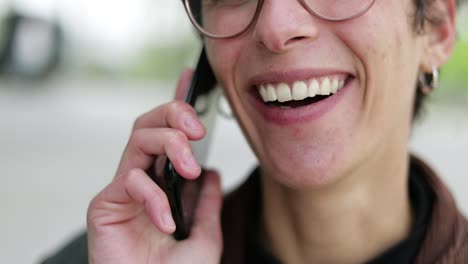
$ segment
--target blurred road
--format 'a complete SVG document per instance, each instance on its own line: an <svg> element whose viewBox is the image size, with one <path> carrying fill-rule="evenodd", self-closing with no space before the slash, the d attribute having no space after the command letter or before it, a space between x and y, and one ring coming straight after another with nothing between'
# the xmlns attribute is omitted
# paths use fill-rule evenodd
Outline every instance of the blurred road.
<svg viewBox="0 0 468 264"><path fill-rule="evenodd" d="M0 198L1 217L0 224L0 263L37 263L40 258L68 239L85 226L86 208L93 196L109 182L112 177L129 134L133 121L138 115L171 98L171 83L131 83L113 81L56 80L41 84L7 83L2 80L0 86L0 167L1 171ZM412 149L436 166L454 192L463 210L468 213L468 194L465 190L468 185L468 174L464 166L468 156L468 106L449 106L435 105L430 108L426 120L414 131ZM216 164L223 176L223 188L230 188L238 183L255 162L234 121L220 118L208 164Z"/></svg>

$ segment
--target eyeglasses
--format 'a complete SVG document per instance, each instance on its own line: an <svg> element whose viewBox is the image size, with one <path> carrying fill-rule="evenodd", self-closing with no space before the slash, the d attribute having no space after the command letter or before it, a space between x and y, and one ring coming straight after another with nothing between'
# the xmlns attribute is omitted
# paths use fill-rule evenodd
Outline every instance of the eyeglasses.
<svg viewBox="0 0 468 264"><path fill-rule="evenodd" d="M255 22L259 15L265 0L183 0L185 8L194 26L204 35L211 38L231 38L242 34L250 28ZM342 21L351 19L359 16L365 13L374 4L375 0L298 0L300 4L308 10L312 14L322 19L329 21Z"/></svg>

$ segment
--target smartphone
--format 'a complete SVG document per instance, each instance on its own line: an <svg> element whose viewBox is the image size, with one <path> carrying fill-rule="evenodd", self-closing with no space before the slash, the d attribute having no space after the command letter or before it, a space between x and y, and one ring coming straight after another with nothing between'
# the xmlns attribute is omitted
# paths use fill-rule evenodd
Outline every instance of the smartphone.
<svg viewBox="0 0 468 264"><path fill-rule="evenodd" d="M167 196L171 209L172 215L176 225L176 229L172 236L177 240L182 240L188 237L193 220L194 212L198 203L199 192L204 178L204 172L202 168L202 174L197 180L187 180L179 175L168 158L163 156L155 162L156 167L150 175L153 180L163 189ZM206 56L205 50L202 49L185 101L193 106L198 116L205 127L207 134L201 141L191 142L195 158L203 168L207 158L214 127L216 117L217 101L219 94L219 89L216 89L216 80L213 73Z"/></svg>

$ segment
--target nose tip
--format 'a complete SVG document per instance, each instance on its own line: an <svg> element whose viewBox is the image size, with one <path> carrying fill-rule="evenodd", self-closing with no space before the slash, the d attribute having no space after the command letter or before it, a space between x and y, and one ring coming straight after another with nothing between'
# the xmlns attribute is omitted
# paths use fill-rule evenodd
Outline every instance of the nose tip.
<svg viewBox="0 0 468 264"><path fill-rule="evenodd" d="M258 17L254 29L254 38L258 45L259 46L275 53L281 53L286 52L291 49L306 42L315 40L318 36L318 30L315 19L297 0L294 5L289 1L266 1Z"/></svg>
<svg viewBox="0 0 468 264"><path fill-rule="evenodd" d="M286 38L284 39L274 36L270 36L267 38L263 38L263 36L260 40L259 38L258 45L275 53L282 53L287 51L291 49L295 46L310 39L309 37L305 36L295 36L290 38Z"/></svg>

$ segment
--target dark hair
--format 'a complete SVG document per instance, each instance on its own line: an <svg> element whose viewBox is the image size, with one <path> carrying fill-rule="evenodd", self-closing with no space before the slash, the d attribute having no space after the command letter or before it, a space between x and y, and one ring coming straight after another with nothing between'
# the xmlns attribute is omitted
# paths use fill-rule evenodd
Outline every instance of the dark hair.
<svg viewBox="0 0 468 264"><path fill-rule="evenodd" d="M445 14L440 11L431 8L433 3L438 0L414 0L415 8L413 27L416 34L423 34L425 27L426 23L431 23L429 24L436 25L442 23L444 18ZM427 96L423 94L421 84L418 82L417 84L415 98L413 108L413 120L418 119L420 116L423 109L424 102ZM456 0L457 7L459 4L460 0Z"/></svg>

